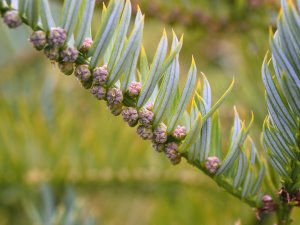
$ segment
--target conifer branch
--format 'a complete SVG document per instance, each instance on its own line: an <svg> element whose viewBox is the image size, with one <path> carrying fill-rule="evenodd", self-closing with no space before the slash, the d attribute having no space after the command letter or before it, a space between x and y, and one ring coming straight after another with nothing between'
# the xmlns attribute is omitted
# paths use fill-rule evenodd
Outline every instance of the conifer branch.
<svg viewBox="0 0 300 225"><path fill-rule="evenodd" d="M89 90L98 100L104 100L113 115L121 115L131 128L137 126L137 133L143 140L151 140L154 150L162 153L175 165L181 162L182 157L209 176L220 186L236 197L257 208L258 215L278 210L279 224L288 224L290 210L295 204L299 205L300 165L300 130L300 64L298 55L300 47L296 40L300 33L300 23L299 12L291 2L282 1L283 11L278 18L278 30L271 39L272 58L266 57L262 71L269 114L265 121L263 129L263 143L270 163L283 180L279 198L275 195L276 190L268 187L277 185L264 184L269 181L264 175L271 173L248 134L254 117L247 126L240 118L236 110L229 146L224 157L221 146L220 125L218 109L233 88L234 81L216 103L212 105L210 84L204 74L198 77L196 64L193 57L184 89L180 90L178 85L180 70L179 54L182 47L182 38L178 39L174 31L170 50L168 53L168 37L164 31L151 64L149 64L146 51L142 44L144 17L139 8L136 14L132 29L129 33L132 8L129 0L111 0L107 6L103 6L100 28L95 36L91 35L91 23L95 1L86 1L64 0L61 24L54 24L48 0L19 0L17 5L13 5L8 1L0 0L0 9L4 22L12 29L24 23L34 30L29 40L37 50L43 50L44 54L53 62L58 63L60 70L67 75L74 74L84 88ZM271 63L274 67L270 71ZM272 196L266 195L268 191Z"/></svg>

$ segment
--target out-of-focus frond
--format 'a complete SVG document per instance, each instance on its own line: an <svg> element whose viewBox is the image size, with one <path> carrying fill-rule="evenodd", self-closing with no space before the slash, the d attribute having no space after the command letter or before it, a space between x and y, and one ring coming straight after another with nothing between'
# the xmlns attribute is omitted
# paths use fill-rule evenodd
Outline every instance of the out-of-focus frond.
<svg viewBox="0 0 300 225"><path fill-rule="evenodd" d="M28 215L31 220L32 224L37 225L43 224L44 225L80 225L78 224L85 225L92 225L96 224L94 220L90 217L86 215L76 201L75 195L73 190L69 188L66 192L63 203L56 204L58 203L50 187L46 185L42 185L42 202L40 203L43 207L35 206L30 200L24 200L24 208Z"/></svg>
<svg viewBox="0 0 300 225"><path fill-rule="evenodd" d="M278 19L278 29L275 34L271 34L271 38L270 42L272 53L272 57L266 56L262 68L262 74L266 92L266 98L269 114L265 120L263 128L263 144L268 155L268 159L273 167L282 178L284 187L291 193L295 192L300 188L299 183L300 177L299 173L300 167L300 148L300 91L300 58L299 56L300 46L298 41L300 32L300 17L299 12L291 1L282 1L282 10Z"/></svg>

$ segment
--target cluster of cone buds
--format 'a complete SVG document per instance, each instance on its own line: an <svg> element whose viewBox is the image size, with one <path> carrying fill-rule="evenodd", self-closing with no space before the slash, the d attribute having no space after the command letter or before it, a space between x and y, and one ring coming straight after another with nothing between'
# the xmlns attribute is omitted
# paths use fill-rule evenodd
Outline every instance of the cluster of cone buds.
<svg viewBox="0 0 300 225"><path fill-rule="evenodd" d="M77 78L81 83L84 88L89 89L92 85L93 80L91 71L89 67L89 65L85 64L81 64L83 65L78 65L75 70L75 75Z"/></svg>
<svg viewBox="0 0 300 225"><path fill-rule="evenodd" d="M122 106L123 98L123 94L121 90L117 88L113 87L114 88L110 88L107 93L107 105L109 108L112 114L116 116L120 115L122 113L123 105Z"/></svg>
<svg viewBox="0 0 300 225"><path fill-rule="evenodd" d="M67 35L66 31L62 28L58 27L50 28L50 31L46 32L42 30L36 30L30 35L29 40L32 44L34 48L40 51L43 50L44 53L50 60L58 63L59 68L64 74L69 75L73 74L76 65L75 63L78 58L80 53L77 49L73 47L67 46L66 42L67 40ZM86 52L91 45L91 40L89 44L85 44L84 52L85 50ZM88 85L83 85L86 86Z"/></svg>
<svg viewBox="0 0 300 225"><path fill-rule="evenodd" d="M167 126L163 123L154 128L152 123L154 119L153 104L148 104L139 110L132 106L131 107L123 105L124 96L122 91L116 87L107 87L108 72L106 66L99 67L91 69L88 64L78 64L77 60L80 54L85 57L91 47L93 42L91 38L86 38L83 42L79 50L73 47L67 46L67 33L63 28L55 27L46 32L42 30L36 30L30 35L29 40L35 49L42 51L51 60L58 63L59 68L64 74L69 75L74 74L81 83L83 87L90 90L91 94L99 100L106 100L108 107L113 115L117 116L121 114L124 120L132 127L138 125L137 132L140 137L145 140L151 140L153 148L158 152L164 152L166 156L174 165L180 163L181 159L181 155L178 151L178 147L186 135L186 128L178 125L171 134L167 134ZM3 21L11 28L15 28L22 24L21 18L16 10L8 10L3 15ZM135 101L139 95L142 89L141 83L133 80L129 85L125 95L132 100Z"/></svg>
<svg viewBox="0 0 300 225"><path fill-rule="evenodd" d="M67 46L66 42L67 40L67 35L66 31L62 28L58 27L54 27L49 30L51 31L46 32L42 30L36 30L30 35L29 40L32 44L34 48L40 51L43 50L45 55L52 61L57 62L60 70L65 74L69 75L73 74L76 65L75 63L78 58L80 53L85 54L90 48L92 44L92 40L90 38L86 38L83 43L79 51L74 47ZM84 87L88 86L85 81Z"/></svg>
<svg viewBox="0 0 300 225"><path fill-rule="evenodd" d="M33 32L30 37L29 39L30 41L36 49L40 51L40 50L44 49L47 43L47 39L46 34L44 31L38 30L34 32Z"/></svg>
<svg viewBox="0 0 300 225"><path fill-rule="evenodd" d="M67 35L65 30L59 27L54 27L56 28L51 28L47 36L47 43L45 49L44 47L44 52L45 54L50 60L55 61L59 63L59 67L62 72L67 75L71 75L74 71L74 64L77 59L79 55L79 53L77 49L73 47L65 46L66 39ZM34 37L38 36L37 31L36 31L31 35L30 40L33 45L33 46L39 50L37 47L38 41L37 43L33 37Z"/></svg>
<svg viewBox="0 0 300 225"><path fill-rule="evenodd" d="M136 97L140 94L142 87L142 86L140 82L132 81L129 86L128 89L128 95L132 97Z"/></svg>
<svg viewBox="0 0 300 225"><path fill-rule="evenodd" d="M173 165L175 165L179 163L180 163L181 159L181 156L179 152L178 151L178 145L174 142L170 142L165 145L165 153L167 157Z"/></svg>
<svg viewBox="0 0 300 225"><path fill-rule="evenodd" d="M7 10L7 11L3 13L3 22L10 28L15 28L19 27L22 23L22 20L18 13L18 11L14 10Z"/></svg>
<svg viewBox="0 0 300 225"><path fill-rule="evenodd" d="M131 127L138 125L137 130L137 134L144 140L148 140L152 141L152 147L158 152L164 152L167 157L173 165L180 163L181 159L181 155L178 151L179 144L183 140L186 135L186 129L181 126L175 127L173 134L168 134L166 125L164 123L160 123L157 127L153 127L154 113L152 112L153 108L153 103L149 103L139 110L134 107L123 107L121 113L124 121ZM140 94L142 87L141 82L132 81L130 84L126 93L130 98L135 99ZM122 97L121 92L117 91L117 89L112 89L111 93L107 95L107 99L108 105L113 105L119 102L114 102Z"/></svg>
<svg viewBox="0 0 300 225"><path fill-rule="evenodd" d="M153 112L145 108L144 108L140 110L138 114L139 114L139 121L141 125L147 126L151 126L153 119L154 115Z"/></svg>
<svg viewBox="0 0 300 225"><path fill-rule="evenodd" d="M166 156L170 161L173 165L179 164L181 160L181 155L178 151L178 147L180 143L172 138L167 132L167 128L165 124L161 123L154 129L150 126L140 125L138 128L138 134L144 139L152 140L152 147L158 152L164 152Z"/></svg>
<svg viewBox="0 0 300 225"><path fill-rule="evenodd" d="M158 127L154 129L153 134L153 142L155 143L162 144L166 143L168 135L167 137L167 126L166 128L165 124L161 123Z"/></svg>
<svg viewBox="0 0 300 225"><path fill-rule="evenodd" d="M166 156L170 161L174 165L181 163L181 155L178 150L178 148L182 139L178 139L174 138L174 133L181 133L181 137L186 137L186 129L183 130L181 126L176 127L171 135L168 134L166 125L164 123L160 123L156 128L153 129L152 122L154 115L149 109L153 109L148 104L144 109L140 110L139 115L139 122L140 124L137 129L137 132L142 139L147 140L152 140L152 147L158 152L164 152Z"/></svg>
<svg viewBox="0 0 300 225"><path fill-rule="evenodd" d="M93 85L92 83L91 93L99 100L104 100L106 97L106 83L108 75L107 69L106 65L105 65L101 67L97 67L93 70L92 75Z"/></svg>
<svg viewBox="0 0 300 225"><path fill-rule="evenodd" d="M73 72L74 68L70 63L74 63L78 56L78 49L70 47L65 47L66 37L67 35L65 30L59 27L54 27L47 33L41 30L35 30L30 36L29 41L32 43L33 47L40 51L44 49L45 55L51 60L56 61L60 63L59 67L64 73L69 75ZM3 20L6 25L10 28L16 28L22 24L22 19L19 15L18 11L14 10L8 10L3 13Z"/></svg>
<svg viewBox="0 0 300 225"><path fill-rule="evenodd" d="M127 122L130 127L133 127L137 125L139 117L138 113L136 109L132 107L127 107L122 110L122 114L123 120Z"/></svg>
<svg viewBox="0 0 300 225"><path fill-rule="evenodd" d="M85 38L81 47L80 48L80 52L83 52L81 53L86 54L89 50L91 47L93 43L92 39L90 38Z"/></svg>
<svg viewBox="0 0 300 225"><path fill-rule="evenodd" d="M214 156L211 156L207 158L205 162L205 167L208 172L208 173L213 174L215 174L217 171L219 167L220 163L220 161L218 157Z"/></svg>
<svg viewBox="0 0 300 225"><path fill-rule="evenodd" d="M186 136L187 131L185 127L183 126L177 126L176 129L175 128L172 134L172 137L179 141L183 140Z"/></svg>
<svg viewBox="0 0 300 225"><path fill-rule="evenodd" d="M122 104L123 98L123 94L121 90L117 88L110 88L108 91L107 95L107 99L108 105L117 105Z"/></svg>
<svg viewBox="0 0 300 225"><path fill-rule="evenodd" d="M113 115L117 116L121 114L122 110L124 111L122 116L128 118L128 122L130 126L135 126L135 115L134 108L127 108L127 110L124 110L123 109L123 101L124 99L122 91L116 87L107 87L108 71L106 65L92 69L87 64L77 65L75 71L75 75L85 89L90 89L91 94L98 100L105 100L109 109ZM136 116L137 118L137 111Z"/></svg>
<svg viewBox="0 0 300 225"><path fill-rule="evenodd" d="M107 100L107 95L111 102L111 98L113 98L112 89L109 90L109 96L107 92L106 80L107 82L108 73L106 65L105 65L101 67L96 67L96 68L92 70L89 66L88 64L84 64L80 65L77 65L75 71L75 75L85 89L90 89L91 94L97 99L100 100Z"/></svg>
<svg viewBox="0 0 300 225"><path fill-rule="evenodd" d="M161 123L153 132L153 140L152 138L153 145L152 145L154 149L158 152L164 152L166 156L170 161L173 165L179 164L181 161L181 155L178 150L180 144L182 139L178 139L174 137L174 133L182 132L182 136L186 137L186 129L180 130L182 128L181 126L177 126L174 130L171 135L167 135L167 128L165 124Z"/></svg>
<svg viewBox="0 0 300 225"><path fill-rule="evenodd" d="M123 94L121 90L115 87L108 88L107 83L108 73L106 64L100 67L97 67L92 70L86 63L82 65L78 65L75 70L75 75L85 89L90 89L91 94L97 99L100 100L107 100L107 105L113 115L117 116L121 114L123 106L122 104L123 100ZM84 44L83 48L88 47ZM90 43L89 46L90 48L91 41L87 41Z"/></svg>

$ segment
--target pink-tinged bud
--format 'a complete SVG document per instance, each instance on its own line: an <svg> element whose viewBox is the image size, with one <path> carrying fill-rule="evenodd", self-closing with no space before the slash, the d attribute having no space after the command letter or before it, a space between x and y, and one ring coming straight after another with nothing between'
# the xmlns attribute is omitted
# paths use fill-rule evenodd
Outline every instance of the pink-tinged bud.
<svg viewBox="0 0 300 225"><path fill-rule="evenodd" d="M59 48L57 47L50 46L46 46L44 49L44 53L48 59L49 58L50 60L57 61L58 61L59 57Z"/></svg>
<svg viewBox="0 0 300 225"><path fill-rule="evenodd" d="M176 138L175 139L180 141L183 140L186 136L187 131L185 127L183 126L177 126L174 130L172 134L172 137Z"/></svg>
<svg viewBox="0 0 300 225"><path fill-rule="evenodd" d="M57 27L53 28L51 28L51 29L48 36L48 44L52 46L61 47L63 46L66 40L66 32L63 28Z"/></svg>
<svg viewBox="0 0 300 225"><path fill-rule="evenodd" d="M80 46L80 51L83 53L87 53L91 47L93 43L93 42L91 38L85 38L81 47Z"/></svg>
<svg viewBox="0 0 300 225"><path fill-rule="evenodd" d="M165 144L161 144L153 142L152 143L152 147L153 147L155 151L159 152L163 152L165 149Z"/></svg>
<svg viewBox="0 0 300 225"><path fill-rule="evenodd" d="M167 140L167 128L165 124L162 123L154 130L153 135L153 140L154 142L162 144L166 142Z"/></svg>
<svg viewBox="0 0 300 225"><path fill-rule="evenodd" d="M10 28L16 28L22 24L22 21L17 11L15 10L9 10L5 12L3 16L3 20L6 25Z"/></svg>
<svg viewBox="0 0 300 225"><path fill-rule="evenodd" d="M207 171L211 174L215 174L217 171L218 170L220 161L218 157L214 156L211 156L207 158L205 163L205 167Z"/></svg>
<svg viewBox="0 0 300 225"><path fill-rule="evenodd" d="M144 108L140 110L139 113L139 121L142 125L147 126L151 125L153 120L154 115L153 112L150 111Z"/></svg>
<svg viewBox="0 0 300 225"><path fill-rule="evenodd" d="M66 75L71 75L74 71L74 63L66 62L62 62L58 64L59 68L63 74L64 73Z"/></svg>
<svg viewBox="0 0 300 225"><path fill-rule="evenodd" d="M106 84L107 79L108 75L108 72L106 66L102 66L104 67L98 67L94 69L93 74L94 82L97 84L102 85L102 86Z"/></svg>
<svg viewBox="0 0 300 225"><path fill-rule="evenodd" d="M122 103L123 99L123 95L121 90L117 88L111 88L110 90L109 88L107 95L107 99L108 105L117 105Z"/></svg>
<svg viewBox="0 0 300 225"><path fill-rule="evenodd" d="M142 125L140 125L139 127L138 125L137 132L137 133L142 139L147 140L151 140L153 136L153 133L151 128L150 127L146 127Z"/></svg>
<svg viewBox="0 0 300 225"><path fill-rule="evenodd" d="M61 60L64 62L75 62L78 57L79 52L78 51L76 48L71 47L67 47L63 49L60 53Z"/></svg>
<svg viewBox="0 0 300 225"><path fill-rule="evenodd" d="M34 48L38 50L42 50L46 45L47 44L46 33L44 31L38 30L39 31L34 31L31 35L29 39L29 40L32 44Z"/></svg>
<svg viewBox="0 0 300 225"><path fill-rule="evenodd" d="M262 198L262 202L265 203L269 203L273 201L272 197L269 195L264 195Z"/></svg>
<svg viewBox="0 0 300 225"><path fill-rule="evenodd" d="M127 107L123 109L122 114L123 120L129 124L129 126L133 127L137 125L138 121L138 113L136 109L132 107Z"/></svg>
<svg viewBox="0 0 300 225"><path fill-rule="evenodd" d="M118 116L120 115L122 111L122 106L123 108L122 104L116 104L114 105L108 105L108 107L110 111L114 116Z"/></svg>
<svg viewBox="0 0 300 225"><path fill-rule="evenodd" d="M174 142L170 142L165 145L165 153L167 157L173 165L176 165L180 163L181 161L181 156L179 152L177 151L178 147L178 145Z"/></svg>
<svg viewBox="0 0 300 225"><path fill-rule="evenodd" d="M106 95L106 88L102 86L98 85L93 85L90 91L98 100L102 100L105 99Z"/></svg>
<svg viewBox="0 0 300 225"><path fill-rule="evenodd" d="M90 71L89 66L84 64L85 65L78 65L76 68L75 72L75 76L81 81L88 81L90 80L92 76Z"/></svg>
<svg viewBox="0 0 300 225"><path fill-rule="evenodd" d="M129 96L134 97L138 96L139 95L142 88L142 86L140 82L132 81L129 86L128 88L128 92Z"/></svg>

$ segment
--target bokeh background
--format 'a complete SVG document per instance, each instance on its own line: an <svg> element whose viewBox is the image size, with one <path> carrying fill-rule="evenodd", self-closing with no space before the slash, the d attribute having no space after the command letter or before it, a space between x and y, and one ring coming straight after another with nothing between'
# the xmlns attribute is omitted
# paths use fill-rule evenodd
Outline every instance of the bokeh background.
<svg viewBox="0 0 300 225"><path fill-rule="evenodd" d="M33 50L27 40L31 30L23 27L10 31L0 22L0 225L51 224L51 219L63 218L68 221L69 216L75 216L83 224L130 225L233 224L269 224L268 218L259 223L256 219L253 209L228 194L195 168L184 162L173 168L166 159L152 150L149 143L141 140L136 136L135 131L124 124L121 119L111 116L104 103L96 101L86 90L82 89L74 77L65 76L39 52ZM214 100L221 96L234 77L236 81L234 91L222 106L221 111L224 147L233 121L233 106L235 105L242 118L249 121L252 110L255 115L255 122L250 133L260 150L260 133L263 120L266 115L266 108L260 70L263 58L268 49L268 29L274 29L280 1L272 0L135 0L131 2L135 8L138 3L146 16L143 42L150 60L153 56L164 27L170 35L173 27L178 36L184 33L184 44L181 55L181 78L184 83L192 55L194 55L199 70L204 72L211 84ZM97 30L103 1L98 0L92 29ZM62 1L51 0L52 6L57 18L62 7Z"/></svg>

